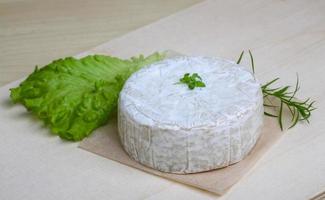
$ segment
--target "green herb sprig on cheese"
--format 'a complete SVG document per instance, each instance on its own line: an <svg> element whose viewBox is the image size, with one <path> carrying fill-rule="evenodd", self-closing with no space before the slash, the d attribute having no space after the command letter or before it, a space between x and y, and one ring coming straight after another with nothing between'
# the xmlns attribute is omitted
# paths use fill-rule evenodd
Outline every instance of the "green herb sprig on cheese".
<svg viewBox="0 0 325 200"><path fill-rule="evenodd" d="M177 83L180 83L187 84L189 89L193 90L196 87L206 87L205 83L203 82L201 77L196 73L194 73L191 75L190 73L186 73L179 81L181 81Z"/></svg>

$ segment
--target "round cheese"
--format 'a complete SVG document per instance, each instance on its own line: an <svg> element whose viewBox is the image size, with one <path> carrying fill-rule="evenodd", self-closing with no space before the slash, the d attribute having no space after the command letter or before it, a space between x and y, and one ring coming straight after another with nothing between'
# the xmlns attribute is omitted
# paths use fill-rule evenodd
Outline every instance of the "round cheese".
<svg viewBox="0 0 325 200"><path fill-rule="evenodd" d="M180 56L155 63L146 67L133 74L126 82L119 98L118 113L118 128L120 140L125 151L135 160L147 166L161 171L175 173L192 173L206 171L227 166L242 160L254 146L260 134L263 121L263 98L259 83L255 79L253 75L245 68L233 62L221 59L206 57L194 57ZM187 84L178 83L185 73L198 73L206 86L190 90Z"/></svg>

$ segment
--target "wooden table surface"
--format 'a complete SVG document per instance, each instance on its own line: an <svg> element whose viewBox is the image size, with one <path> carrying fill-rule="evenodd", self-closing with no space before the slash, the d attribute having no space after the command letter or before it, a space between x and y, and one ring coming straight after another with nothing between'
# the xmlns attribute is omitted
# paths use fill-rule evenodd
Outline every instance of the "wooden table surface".
<svg viewBox="0 0 325 200"><path fill-rule="evenodd" d="M264 197L266 191L270 191L268 198L295 199L321 199L325 196L322 192L325 178L318 176L324 174L324 134L325 126L322 114L325 110L323 73L324 75L325 23L325 0L277 0L261 1L257 0L243 1L230 0L228 1L210 1L197 7L190 12L183 13L151 26L140 32L134 32L119 40L112 42L107 50L122 53L121 49L125 47L124 42L155 31L159 33L161 24L167 27L176 21L185 23L185 29L181 31L190 33L193 21L184 20L194 16L196 21L204 20L210 24L200 27L215 27L210 33L204 34L197 31L195 36L186 35L193 41L175 45L170 42L166 45L162 40L153 46L161 49L188 49L188 54L197 52L207 55L221 55L228 58L235 58L241 49L252 48L258 60L259 68L257 76L263 80L279 75L286 84L294 82L295 72L299 72L303 84L301 88L305 95L316 98L318 108L313 115L312 123L308 127L302 125L288 131L280 143L259 166L255 173L242 181L235 192L222 198L227 199L236 199L242 195ZM74 55L190 6L201 1L197 0L170 0L160 1L140 0L136 1L128 0L89 1L83 0L57 1L41 0L0 0L0 86L28 75L36 65L42 66L57 58ZM42 195L50 194L55 195L60 191L52 191L51 188L68 189L54 184L55 174L62 174L60 170L67 165L72 168L73 162L78 163L77 171L67 171L67 176L74 174L70 181L77 184L78 190L67 190L77 197L80 191L86 190L83 199L93 192L86 189L97 188L99 183L87 179L97 173L98 181L105 183L109 181L117 187L105 188L106 192L114 197L126 197L125 191L136 195L140 200L142 193L133 193L140 190L151 199L168 199L171 195L176 199L184 198L201 199L203 197L215 199L215 196L175 183L171 183L160 178L144 175L97 156L89 156L88 152L75 150L76 144L63 143L59 138L49 138L46 134L24 136L26 129L35 134L41 128L30 121L20 120L18 125L14 111L6 110L8 105L0 104L1 113L0 128L0 167L0 198L5 193L23 198L24 193L13 193L24 190L29 193L29 188L39 192L38 185L34 183L32 177L36 173L47 173L46 166L41 164L40 158L56 164L64 163L51 169L52 174L48 174L48 187L43 187ZM154 37L147 39L143 38L133 43L128 50L133 53L141 41L158 40ZM14 180L14 176L31 178L27 190L24 184ZM121 177L118 182L100 177L110 176L109 171L114 169L115 177ZM2 88L2 100L8 97L8 88ZM165 36L171 38L175 32L169 29L164 31ZM39 161L40 169L34 169L31 160ZM56 156L50 158L38 157L42 153ZM20 162L22 167L15 171L10 168L16 166ZM84 179L93 185L87 186L82 184ZM117 184L133 186L129 188L122 188ZM208 10L212 13L219 12L214 15L204 13ZM31 175L22 170L26 166ZM153 44L145 50L151 52ZM6 179L8 187L1 185ZM9 188L11 184L22 188ZM175 38L180 39L184 35L176 35ZM157 191L149 191L153 188L161 188ZM66 149L71 150L71 155L66 153ZM17 131L11 131L14 124ZM102 170L92 171L94 167ZM215 40L217 45L210 45ZM98 165L92 166L92 161ZM288 191L291 187L295 191ZM300 195L303 190L305 196ZM156 192L156 196L149 196ZM43 153L38 149L43 148ZM264 185L267 179L267 187ZM219 18L214 16L220 14ZM198 13L203 15L198 17ZM242 31L239 35L238 30ZM8 173L4 174L5 169Z"/></svg>
<svg viewBox="0 0 325 200"><path fill-rule="evenodd" d="M201 1L199 0L139 0L135 1L131 0L96 0L92 1L84 0L57 0L53 1L49 0L0 0L0 86L23 77L29 74L33 70L35 65L41 66L48 63L54 59L67 56L71 56L119 36L183 9Z"/></svg>

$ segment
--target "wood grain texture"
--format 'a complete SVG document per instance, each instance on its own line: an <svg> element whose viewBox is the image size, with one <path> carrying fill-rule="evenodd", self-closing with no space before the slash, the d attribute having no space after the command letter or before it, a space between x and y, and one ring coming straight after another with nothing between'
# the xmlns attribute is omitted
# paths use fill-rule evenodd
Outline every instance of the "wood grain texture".
<svg viewBox="0 0 325 200"><path fill-rule="evenodd" d="M70 56L102 43L164 17L201 1L202 0L140 0L136 1L130 0L97 0L93 1L83 0L57 0L53 1L49 0L0 0L0 86L27 75L34 69L35 65L43 65L53 60L61 57Z"/></svg>
<svg viewBox="0 0 325 200"><path fill-rule="evenodd" d="M322 77L325 72L325 61L324 57L325 47L325 1L319 0L306 1L302 0L266 0L238 1L234 0L224 1L214 1L210 0L198 5L186 12L182 12L150 25L95 48L83 54L104 52L124 57L140 53L148 54L157 50L171 49L189 55L221 56L236 61L242 49L251 49L255 57L256 75L262 83L269 81L276 77L281 78L280 84L295 84L296 73L299 74L301 86L298 96L302 98L311 97L315 100L317 109L313 112L310 125L301 123L293 129L287 130L282 140L260 161L258 167L244 179L242 179L223 199L308 199L325 190L325 160L323 155L325 150L324 144L325 140L324 130L325 94L325 81ZM170 188L161 193L156 195L155 199L164 199L171 193L182 196L183 192ZM130 46L125 49L126 41ZM242 63L247 63L248 59L244 59Z"/></svg>
<svg viewBox="0 0 325 200"><path fill-rule="evenodd" d="M323 192L319 194L318 194L310 199L311 200L325 200L325 191Z"/></svg>
<svg viewBox="0 0 325 200"><path fill-rule="evenodd" d="M218 199L263 199L303 200L312 198L323 191L325 187L325 134L324 114L325 110L325 78L325 61L324 57L325 47L325 0L257 0L243 1L231 0L227 1L211 0L200 4L113 40L89 52L105 52L119 56L127 57L139 53L151 53L152 51L170 49L190 55L219 56L235 60L242 49L252 49L255 56L257 76L262 83L276 77L281 77L281 83L295 84L295 72L299 73L301 84L301 97L314 97L318 109L314 112L309 125L300 124L293 129L288 130L281 140L258 164L255 169L237 184L224 196ZM216 199L217 197L189 187L152 176L101 157L91 155L87 152L76 148L76 144L64 143L58 137L49 137L49 132L19 106L11 106L8 102L8 88L19 84L16 82L0 89L0 133L0 187L0 199L92 199L159 199ZM17 60L24 61L17 52ZM28 48L20 45L27 52ZM44 47L49 45L37 44ZM5 49L13 48L8 45ZM52 49L48 52L56 51Z"/></svg>

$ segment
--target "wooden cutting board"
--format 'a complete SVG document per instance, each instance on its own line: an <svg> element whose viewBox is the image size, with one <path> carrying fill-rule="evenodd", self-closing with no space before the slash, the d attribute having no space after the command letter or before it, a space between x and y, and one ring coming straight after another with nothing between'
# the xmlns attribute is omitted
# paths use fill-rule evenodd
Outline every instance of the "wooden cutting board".
<svg viewBox="0 0 325 200"><path fill-rule="evenodd" d="M82 56L91 53L108 53L116 56L127 57L141 53L146 54L159 50L171 49L189 55L221 56L235 61L242 49L251 49L255 57L257 77L262 83L279 76L282 84L295 84L296 71L299 75L301 84L301 92L299 96L310 97L317 101L316 105L317 109L313 114L310 125L300 124L296 127L287 131L281 140L258 164L255 169L243 179L228 193L219 199L308 199L325 189L325 126L324 122L325 100L325 78L325 61L324 57L325 47L325 2L321 0L306 1L302 0L239 1L232 0L228 1L207 1L130 33L79 55ZM46 128L43 127L20 107L11 105L8 101L8 88L17 85L17 82L0 89L0 169L0 199L17 199L27 197L31 199L43 198L52 199L74 198L85 199L95 198L126 199L130 198L143 199L160 199L183 198L192 199L217 198L208 194L140 172L76 148L76 144L66 143L55 137L50 137Z"/></svg>

